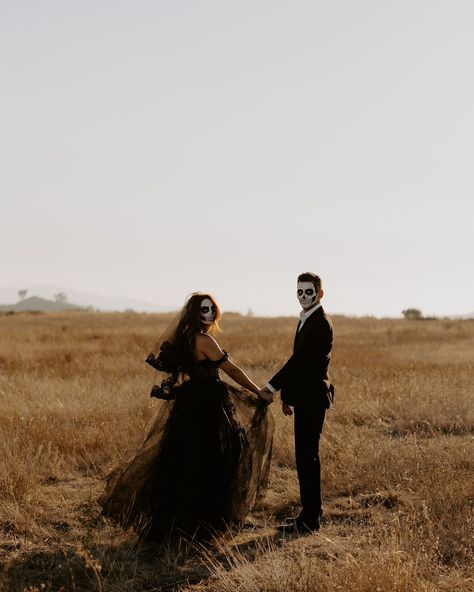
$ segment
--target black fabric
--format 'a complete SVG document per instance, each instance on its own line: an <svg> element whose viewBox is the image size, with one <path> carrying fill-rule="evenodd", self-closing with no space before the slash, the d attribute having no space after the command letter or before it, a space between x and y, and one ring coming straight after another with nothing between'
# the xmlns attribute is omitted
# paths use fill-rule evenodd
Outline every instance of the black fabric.
<svg viewBox="0 0 474 592"><path fill-rule="evenodd" d="M331 320L326 315L321 306L305 321L301 330L296 332L294 344L293 354L281 369L274 376L269 382L277 390L281 390L282 401L289 405L295 405L298 401L307 399L311 397L317 398L326 397L328 385L328 371L333 341L333 329Z"/></svg>
<svg viewBox="0 0 474 592"><path fill-rule="evenodd" d="M208 360L198 363L190 379L175 387L172 400L163 403L142 444L125 463L110 475L104 493L99 501L103 514L114 518L124 526L131 526L144 538L158 540L172 532L187 533L191 535L217 530L243 520L262 494L270 465L273 428L273 418L265 402L256 397L224 383L218 378L218 365L224 361L225 357L215 363Z"/></svg>
<svg viewBox="0 0 474 592"><path fill-rule="evenodd" d="M296 465L300 489L300 496L302 508L301 518L309 523L318 521L322 503L321 498L319 443L324 421L326 408L324 404L319 401L310 405L300 404L294 406L294 414L295 450Z"/></svg>
<svg viewBox="0 0 474 592"><path fill-rule="evenodd" d="M321 307L308 318L295 336L293 355L269 382L277 390L281 389L281 397L283 402L294 407L295 452L302 507L301 518L309 524L318 524L321 507L321 496L319 442L324 422L326 410L330 403L330 394L335 392L328 380L328 370L333 342L333 331L332 322Z"/></svg>

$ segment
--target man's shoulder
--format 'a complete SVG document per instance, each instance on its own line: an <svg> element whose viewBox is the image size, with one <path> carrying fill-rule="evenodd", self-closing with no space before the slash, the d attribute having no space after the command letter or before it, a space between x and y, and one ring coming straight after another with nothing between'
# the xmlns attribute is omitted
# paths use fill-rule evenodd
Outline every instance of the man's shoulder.
<svg viewBox="0 0 474 592"><path fill-rule="evenodd" d="M331 317L323 310L325 309L321 309L322 311L322 317L324 321L328 323L331 327L333 326L333 322Z"/></svg>
<svg viewBox="0 0 474 592"><path fill-rule="evenodd" d="M332 332L333 330L333 325L331 317L328 315L326 313L322 307L320 307L310 316L306 322L308 323L308 328L313 327L314 331L321 331L322 328Z"/></svg>
<svg viewBox="0 0 474 592"><path fill-rule="evenodd" d="M328 323L332 325L332 321L331 317L327 314L323 307L320 307L311 315L310 319L312 318L316 321L322 322L324 323Z"/></svg>

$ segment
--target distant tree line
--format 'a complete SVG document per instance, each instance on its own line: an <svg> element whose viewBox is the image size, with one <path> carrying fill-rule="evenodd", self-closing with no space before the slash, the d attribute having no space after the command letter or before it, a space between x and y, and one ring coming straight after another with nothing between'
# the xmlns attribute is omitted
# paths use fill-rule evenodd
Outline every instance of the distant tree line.
<svg viewBox="0 0 474 592"><path fill-rule="evenodd" d="M424 316L420 309L414 308L410 308L402 311L403 316L407 320L436 320L437 318L438 317L430 316Z"/></svg>
<svg viewBox="0 0 474 592"><path fill-rule="evenodd" d="M403 309L402 313L405 319L410 320L419 320L423 319L423 316L422 311L416 308L409 308L404 310Z"/></svg>
<svg viewBox="0 0 474 592"><path fill-rule="evenodd" d="M54 301L57 303L63 303L67 302L68 297L65 293L61 292L54 294ZM25 300L28 293L28 289L22 289L18 291L18 295L21 301Z"/></svg>

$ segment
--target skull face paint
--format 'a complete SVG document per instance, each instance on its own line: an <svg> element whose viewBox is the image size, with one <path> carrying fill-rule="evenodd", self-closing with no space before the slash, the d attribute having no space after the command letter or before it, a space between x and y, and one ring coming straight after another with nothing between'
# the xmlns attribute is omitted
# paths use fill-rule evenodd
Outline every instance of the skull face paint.
<svg viewBox="0 0 474 592"><path fill-rule="evenodd" d="M200 307L200 319L203 324L207 325L211 325L215 321L216 317L216 308L210 299L206 298L202 300Z"/></svg>
<svg viewBox="0 0 474 592"><path fill-rule="evenodd" d="M298 282L297 287L297 296L301 306L303 310L307 310L314 306L316 303L318 295L312 282Z"/></svg>

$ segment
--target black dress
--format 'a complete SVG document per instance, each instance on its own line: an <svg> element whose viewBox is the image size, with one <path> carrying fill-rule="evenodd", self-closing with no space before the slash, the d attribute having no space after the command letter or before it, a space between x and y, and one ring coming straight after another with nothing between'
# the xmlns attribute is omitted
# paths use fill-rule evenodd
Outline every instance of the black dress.
<svg viewBox="0 0 474 592"><path fill-rule="evenodd" d="M172 532L194 535L218 531L243 520L261 496L270 466L273 429L273 419L265 401L220 381L218 367L227 357L227 353L221 360L214 362L207 360L197 363L187 380L171 389L171 400L163 402L141 446L124 464L109 476L105 491L100 500L103 515L115 518L125 527L132 526L143 538L158 540Z"/></svg>

